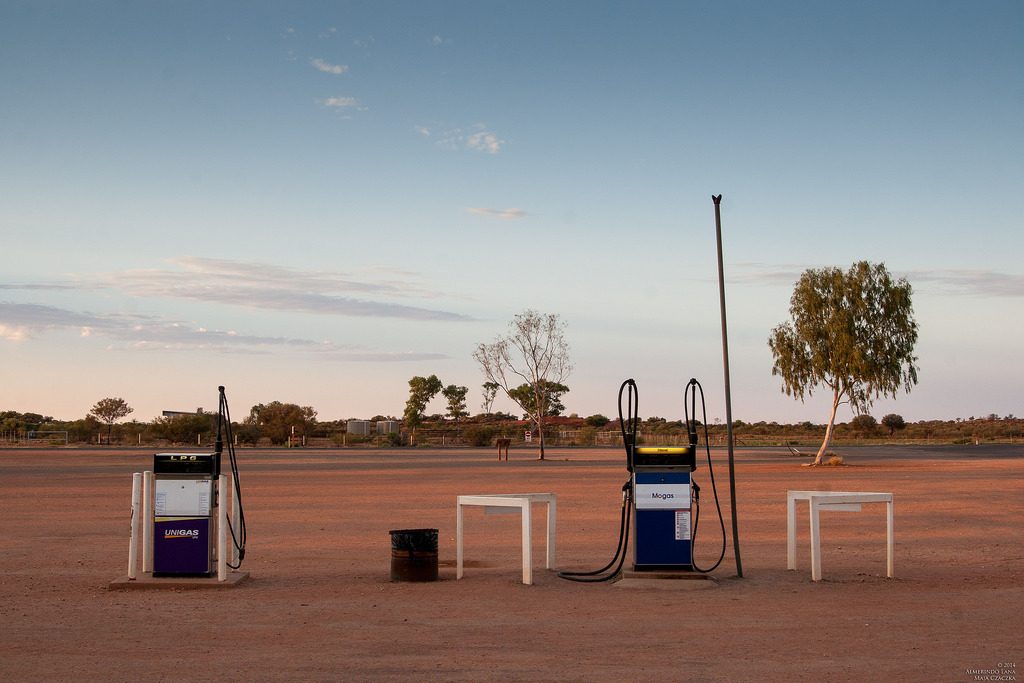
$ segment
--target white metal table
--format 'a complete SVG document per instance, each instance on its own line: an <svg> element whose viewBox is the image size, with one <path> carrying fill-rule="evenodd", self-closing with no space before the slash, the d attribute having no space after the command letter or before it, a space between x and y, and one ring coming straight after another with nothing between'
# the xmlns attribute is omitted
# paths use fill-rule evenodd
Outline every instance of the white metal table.
<svg viewBox="0 0 1024 683"><path fill-rule="evenodd" d="M501 509L508 508L521 510L522 519L522 557L523 583L529 585L533 584L532 571L532 521L531 508L533 503L547 503L546 568L551 569L555 564L556 495L552 493L523 493L521 494L464 495L457 496L457 579L463 578L464 548L463 538L464 518L464 506L481 506L485 508Z"/></svg>
<svg viewBox="0 0 1024 683"><path fill-rule="evenodd" d="M787 569L792 570L796 569L796 524L795 515L796 501L805 500L809 502L812 581L821 580L821 553L819 512L824 511L860 511L862 503L887 503L887 578L894 578L894 514L892 493L872 492L850 492L789 490L787 494Z"/></svg>

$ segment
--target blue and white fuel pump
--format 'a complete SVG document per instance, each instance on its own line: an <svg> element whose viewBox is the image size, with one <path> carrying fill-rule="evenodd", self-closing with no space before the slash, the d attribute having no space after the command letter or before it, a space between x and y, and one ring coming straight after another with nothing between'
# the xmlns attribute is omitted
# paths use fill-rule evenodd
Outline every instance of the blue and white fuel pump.
<svg viewBox="0 0 1024 683"><path fill-rule="evenodd" d="M634 571L653 570L691 570L693 566L691 519L692 498L691 491L691 473L694 469L694 446L683 448L635 448L633 453L632 476L632 498L634 509Z"/></svg>
<svg viewBox="0 0 1024 683"><path fill-rule="evenodd" d="M712 486L722 534L721 554L711 567L701 568L693 557L699 521L699 487L691 477L695 470L698 440L696 416L696 393L700 390L702 407L704 403L703 391L696 379L691 379L684 391L683 400L689 444L681 447L638 446L638 393L634 379L627 379L621 386L619 392L619 415L629 480L622 486L622 506L618 547L612 561L598 570L582 572L559 572L561 578L586 582L606 581L619 576L625 560L631 529L634 537L633 571L652 571L709 572L717 568L724 558L726 543L725 525L718 499L707 436L706 409L704 413L705 446L708 458L708 471ZM624 393L627 407L623 414Z"/></svg>

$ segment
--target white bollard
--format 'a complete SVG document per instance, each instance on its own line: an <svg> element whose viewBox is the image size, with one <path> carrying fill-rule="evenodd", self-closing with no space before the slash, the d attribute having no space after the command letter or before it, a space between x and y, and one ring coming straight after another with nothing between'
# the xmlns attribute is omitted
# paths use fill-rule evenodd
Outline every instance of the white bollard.
<svg viewBox="0 0 1024 683"><path fill-rule="evenodd" d="M136 580L139 528L141 523L140 512L140 505L142 482L142 473L134 473L132 479L131 517L130 530L129 556L128 561L128 580Z"/></svg>
<svg viewBox="0 0 1024 683"><path fill-rule="evenodd" d="M237 495L237 482L233 473L230 478L231 494L231 513L230 520L231 528L234 532L236 536L240 533L240 503ZM232 540L231 547L232 551L231 556L231 564L237 567L240 562L240 552L237 544Z"/></svg>
<svg viewBox="0 0 1024 683"><path fill-rule="evenodd" d="M218 581L222 582L227 580L227 560L229 552L228 547L228 506L225 496L228 492L227 485L228 479L227 475L221 474L218 480L219 501L218 504Z"/></svg>
<svg viewBox="0 0 1024 683"><path fill-rule="evenodd" d="M143 476L143 488L141 521L143 526L142 571L147 574L153 572L154 518L153 492L154 488L154 471L144 471Z"/></svg>

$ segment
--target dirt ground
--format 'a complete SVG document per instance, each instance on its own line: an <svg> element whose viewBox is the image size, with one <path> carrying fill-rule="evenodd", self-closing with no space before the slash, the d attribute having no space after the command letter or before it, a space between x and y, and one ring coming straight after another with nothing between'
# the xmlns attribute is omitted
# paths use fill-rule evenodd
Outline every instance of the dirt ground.
<svg viewBox="0 0 1024 683"><path fill-rule="evenodd" d="M532 452L513 449L510 463L497 463L491 450L305 451L238 451L249 540L245 567L252 579L230 590L110 590L109 583L127 574L131 473L151 468L152 452L78 450L0 451L0 681L318 681L347 680L814 681L956 681L1024 679L1024 563L1022 447L982 447L891 452L863 449L849 455L847 468L806 468L800 460L772 450L740 450L735 460L743 579L738 577L731 545L712 589L688 590L574 584L543 569L543 510L534 515L535 586L521 584L518 516L466 511L466 577L455 581L455 499L459 494L545 491L558 494L557 559L560 569L595 569L611 558L617 540L620 489L627 476L617 450L557 450L539 463ZM895 579L885 579L885 505L865 505L862 512L823 514L823 582L811 582L806 505L798 509L798 571L786 571L786 489L891 491L895 498ZM390 528L439 528L440 581L432 583L390 583ZM703 565L713 562L721 542L704 462L695 475L705 494L697 554ZM730 526L725 453L713 454L727 530Z"/></svg>

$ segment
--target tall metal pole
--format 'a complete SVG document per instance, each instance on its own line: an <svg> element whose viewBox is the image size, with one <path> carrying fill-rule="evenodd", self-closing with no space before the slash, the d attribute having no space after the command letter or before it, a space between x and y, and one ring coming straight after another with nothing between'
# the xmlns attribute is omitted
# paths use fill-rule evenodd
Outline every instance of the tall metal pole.
<svg viewBox="0 0 1024 683"><path fill-rule="evenodd" d="M734 551L737 573L739 577L743 576L739 545L734 467L734 444L731 402L731 387L727 328L722 239L720 207L722 195L713 196L715 213L718 267L723 355L727 434L728 458L732 527L732 532L734 544Z"/></svg>

